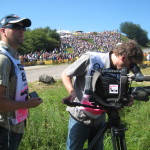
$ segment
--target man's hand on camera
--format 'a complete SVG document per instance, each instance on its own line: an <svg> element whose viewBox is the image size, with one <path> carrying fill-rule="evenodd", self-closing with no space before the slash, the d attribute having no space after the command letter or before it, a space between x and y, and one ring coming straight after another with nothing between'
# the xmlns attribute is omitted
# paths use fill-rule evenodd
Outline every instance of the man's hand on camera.
<svg viewBox="0 0 150 150"><path fill-rule="evenodd" d="M70 92L70 95L62 99L62 103L65 104L66 104L71 107L75 106L71 104L76 97L76 92L74 90Z"/></svg>
<svg viewBox="0 0 150 150"><path fill-rule="evenodd" d="M71 102L73 102L73 101L77 96L76 97L76 93L73 89L70 93L71 98L70 99Z"/></svg>

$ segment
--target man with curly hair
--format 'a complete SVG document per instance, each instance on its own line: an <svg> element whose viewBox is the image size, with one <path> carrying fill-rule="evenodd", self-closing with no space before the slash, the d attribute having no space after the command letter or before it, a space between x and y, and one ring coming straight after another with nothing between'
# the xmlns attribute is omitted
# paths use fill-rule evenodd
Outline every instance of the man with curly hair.
<svg viewBox="0 0 150 150"><path fill-rule="evenodd" d="M107 53L93 52L88 52L84 54L77 60L66 69L62 72L62 79L63 83L69 94L69 96L63 99L66 101L67 100L73 102L82 102L83 97L85 94L85 85L86 80L85 80L87 75L92 76L95 71L99 69L114 69L119 70L125 67L128 69L134 64L138 64L142 63L144 57L143 56L143 52L139 45L134 41L133 40L129 40L129 41L117 44L115 49ZM93 139L96 135L98 133L99 129L102 129L105 123L105 113L104 111L100 109L96 109L76 106L76 107L67 106L67 111L69 112L70 116L68 128L67 149L68 150L82 150L85 143L87 139L89 145ZM93 147L93 150L103 150L103 137L99 137L99 138L96 142ZM89 97L87 97L86 102L90 105ZM71 80L74 79L74 81Z"/></svg>

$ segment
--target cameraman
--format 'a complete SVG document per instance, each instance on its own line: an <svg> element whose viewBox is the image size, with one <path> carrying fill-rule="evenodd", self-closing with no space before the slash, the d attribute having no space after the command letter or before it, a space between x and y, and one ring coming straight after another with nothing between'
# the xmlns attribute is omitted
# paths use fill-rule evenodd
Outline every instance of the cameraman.
<svg viewBox="0 0 150 150"><path fill-rule="evenodd" d="M85 84L85 78L88 74L88 76L92 76L94 72L95 71L101 68L104 69L108 68L120 70L124 67L130 69L131 64L136 63L134 64L138 64L142 63L144 57L143 56L143 52L140 47L135 41L131 40L127 41L129 42L124 42L120 44L118 44L114 50L108 53L92 52L88 52L84 54L76 61L72 64L66 69L62 72L62 80L69 94L70 95L62 100L68 100L72 102L80 102L82 103L83 98L85 99L86 97L86 101L89 105L90 104L89 100L89 96L85 97L85 90L84 92ZM82 107L75 107L67 106L67 110L70 114L70 118L68 127L67 150L82 150L85 142L87 139L89 145L90 143L96 135L98 131L102 128L105 123L105 112L102 110L95 109ZM103 138L100 137L94 145L92 150L103 150ZM72 79L74 79L73 83Z"/></svg>

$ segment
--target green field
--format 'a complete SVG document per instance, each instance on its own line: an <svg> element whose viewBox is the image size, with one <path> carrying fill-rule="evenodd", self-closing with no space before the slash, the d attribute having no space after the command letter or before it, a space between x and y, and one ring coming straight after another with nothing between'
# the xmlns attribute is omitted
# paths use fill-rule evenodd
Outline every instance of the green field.
<svg viewBox="0 0 150 150"><path fill-rule="evenodd" d="M61 81L57 80L53 85L48 85L38 82L29 83L30 92L35 90L43 100L43 102L38 108L34 109L30 109L30 116L27 122L27 126L24 137L21 143L19 150L65 150L65 145L67 134L67 127L69 114L65 111L66 106L61 103L63 97L67 96L67 93ZM150 150L150 101L146 102L135 101L133 107L124 107L120 112L122 121L125 122L128 129L125 133L126 133L126 141L128 150ZM108 131L105 135L105 139L104 143L105 147L105 150L112 150L111 139ZM147 73L145 74L150 74L150 69L148 68L141 71ZM149 85L148 81L145 83L143 82L139 85Z"/></svg>

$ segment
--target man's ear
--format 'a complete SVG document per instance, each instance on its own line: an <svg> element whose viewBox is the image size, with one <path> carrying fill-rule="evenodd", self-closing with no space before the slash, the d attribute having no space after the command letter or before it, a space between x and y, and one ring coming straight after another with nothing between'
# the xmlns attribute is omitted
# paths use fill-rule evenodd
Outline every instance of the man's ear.
<svg viewBox="0 0 150 150"><path fill-rule="evenodd" d="M126 57L125 55L121 55L121 61L123 61L127 58Z"/></svg>
<svg viewBox="0 0 150 150"><path fill-rule="evenodd" d="M3 29L2 27L0 30L1 33L4 33L5 31L4 27Z"/></svg>

